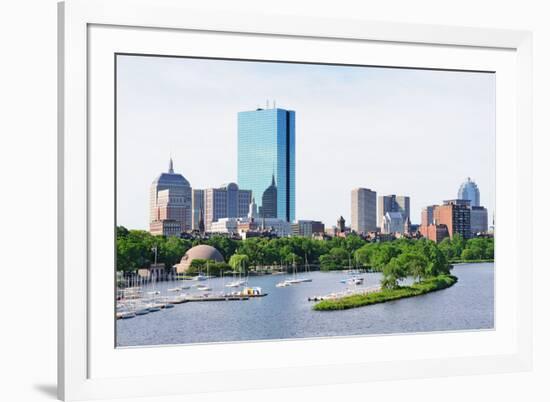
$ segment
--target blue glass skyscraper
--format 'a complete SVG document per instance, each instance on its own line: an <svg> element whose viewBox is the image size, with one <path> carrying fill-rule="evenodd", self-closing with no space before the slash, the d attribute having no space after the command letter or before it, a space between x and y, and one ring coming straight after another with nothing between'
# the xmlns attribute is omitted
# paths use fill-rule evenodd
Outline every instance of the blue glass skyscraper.
<svg viewBox="0 0 550 402"><path fill-rule="evenodd" d="M295 221L295 112L278 108L260 109L238 113L238 184L240 188L252 190L252 195L257 203L261 202L265 191L269 190L269 194L276 194L276 202L277 218L291 222ZM273 179L276 187L276 192L273 191ZM263 208L259 205L260 209L267 210L269 208Z"/></svg>

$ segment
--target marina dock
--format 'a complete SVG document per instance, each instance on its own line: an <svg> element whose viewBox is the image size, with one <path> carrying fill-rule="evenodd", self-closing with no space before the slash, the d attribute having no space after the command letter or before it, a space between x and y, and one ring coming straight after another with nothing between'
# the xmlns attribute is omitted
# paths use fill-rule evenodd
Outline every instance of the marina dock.
<svg viewBox="0 0 550 402"><path fill-rule="evenodd" d="M308 301L312 301L314 302L326 300L333 300L349 296L358 295L363 295L378 292L382 289L380 285L362 289L351 289L344 291L338 292L334 292L327 295L316 296L308 297Z"/></svg>

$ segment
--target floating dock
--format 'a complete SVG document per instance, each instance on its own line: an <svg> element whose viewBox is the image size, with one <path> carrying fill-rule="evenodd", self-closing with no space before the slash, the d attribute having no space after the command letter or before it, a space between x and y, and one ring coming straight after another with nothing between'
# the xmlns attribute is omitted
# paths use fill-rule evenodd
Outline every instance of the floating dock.
<svg viewBox="0 0 550 402"><path fill-rule="evenodd" d="M379 292L381 290L381 286L375 286L364 289L355 290L331 293L327 295L321 296L317 296L309 297L307 301L314 301L314 302L326 300L333 300L349 296L358 295L363 295L371 293Z"/></svg>

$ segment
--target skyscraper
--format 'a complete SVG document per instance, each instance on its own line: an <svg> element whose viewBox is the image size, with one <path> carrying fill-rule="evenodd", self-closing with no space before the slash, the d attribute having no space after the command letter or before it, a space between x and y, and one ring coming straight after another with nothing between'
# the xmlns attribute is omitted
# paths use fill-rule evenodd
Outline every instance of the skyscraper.
<svg viewBox="0 0 550 402"><path fill-rule="evenodd" d="M192 230L199 230L199 223L201 219L201 216L204 214L204 189L192 189ZM203 220L205 218L202 216Z"/></svg>
<svg viewBox="0 0 550 402"><path fill-rule="evenodd" d="M383 224L384 216L389 212L400 212L403 217L403 222L410 218L410 197L406 196L388 195L384 196L379 196L378 209L378 224L381 228Z"/></svg>
<svg viewBox="0 0 550 402"><path fill-rule="evenodd" d="M366 233L376 230L376 192L365 188L357 188L352 190L351 195L351 229L358 233Z"/></svg>
<svg viewBox="0 0 550 402"><path fill-rule="evenodd" d="M259 213L260 217L265 218L277 218L277 188L274 175L273 174L271 185L263 192L262 199L262 204L259 208Z"/></svg>
<svg viewBox="0 0 550 402"><path fill-rule="evenodd" d="M234 183L230 183L216 188L204 189L204 217L205 227L207 231L211 231L211 224L221 218L241 218L247 216L252 198L252 192L249 190L242 190Z"/></svg>
<svg viewBox="0 0 550 402"><path fill-rule="evenodd" d="M276 217L291 222L295 220L295 112L279 108L265 109L259 109L252 111L246 111L238 113L238 186L252 190L252 196L263 204L263 193L275 183L276 190ZM262 211L264 205L258 205ZM272 207L266 205L266 209Z"/></svg>
<svg viewBox="0 0 550 402"><path fill-rule="evenodd" d="M168 173L161 173L153 182L150 189L150 233L157 235L177 235L183 231L191 230L192 221L192 211L191 188L189 182L180 174L174 172L172 159L170 159Z"/></svg>
<svg viewBox="0 0 550 402"><path fill-rule="evenodd" d="M468 177L465 182L463 182L459 188L457 198L460 199L469 200L471 206L480 206L480 193L477 184Z"/></svg>
<svg viewBox="0 0 550 402"><path fill-rule="evenodd" d="M488 212L486 208L481 206L471 206L471 231L473 235L480 233L486 233L488 230Z"/></svg>

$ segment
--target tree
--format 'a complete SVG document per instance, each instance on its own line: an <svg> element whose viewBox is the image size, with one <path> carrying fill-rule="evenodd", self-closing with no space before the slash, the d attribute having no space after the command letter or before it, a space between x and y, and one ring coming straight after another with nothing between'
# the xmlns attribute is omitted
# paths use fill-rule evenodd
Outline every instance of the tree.
<svg viewBox="0 0 550 402"><path fill-rule="evenodd" d="M365 241L355 234L351 234L345 238L345 243L344 247L350 254L353 253L360 248L365 244Z"/></svg>
<svg viewBox="0 0 550 402"><path fill-rule="evenodd" d="M419 282L423 279L429 276L428 271L429 262L427 257L418 253L412 252L408 252L400 255L396 259L397 263L406 271L406 273L414 278Z"/></svg>
<svg viewBox="0 0 550 402"><path fill-rule="evenodd" d="M389 243L383 243L375 249L370 259L372 267L378 270L382 270L393 258L399 255L400 251L397 247Z"/></svg>
<svg viewBox="0 0 550 402"><path fill-rule="evenodd" d="M372 264L371 259L374 253L376 245L374 244L366 244L357 250L356 249L354 256L357 263L363 267L370 267Z"/></svg>
<svg viewBox="0 0 550 402"><path fill-rule="evenodd" d="M344 248L336 247L331 249L329 253L324 255L320 257L320 265L322 270L335 270L342 269L349 265L349 254Z"/></svg>
<svg viewBox="0 0 550 402"><path fill-rule="evenodd" d="M229 265L235 273L236 272L246 272L248 267L249 259L248 255L242 254L233 254L229 260Z"/></svg>
<svg viewBox="0 0 550 402"><path fill-rule="evenodd" d="M399 281L403 280L407 275L405 268L398 262L397 258L392 258L390 262L385 265L382 271L383 273L383 278L381 282L382 287L386 289L395 289L399 287Z"/></svg>

